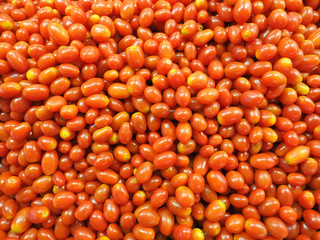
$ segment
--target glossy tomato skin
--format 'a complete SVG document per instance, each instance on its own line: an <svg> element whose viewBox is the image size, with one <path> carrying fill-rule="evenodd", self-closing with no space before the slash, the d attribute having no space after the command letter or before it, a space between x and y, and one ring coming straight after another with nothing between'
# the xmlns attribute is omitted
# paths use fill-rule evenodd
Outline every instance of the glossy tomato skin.
<svg viewBox="0 0 320 240"><path fill-rule="evenodd" d="M14 218L11 224L11 231L17 234L20 234L24 232L30 227L32 223L28 220L28 213L30 208L24 208L18 212Z"/></svg>
<svg viewBox="0 0 320 240"><path fill-rule="evenodd" d="M47 30L50 36L53 40L56 43L60 45L66 45L68 44L70 40L69 35L67 31L61 24L57 23L52 23L48 25L48 30Z"/></svg>
<svg viewBox="0 0 320 240"><path fill-rule="evenodd" d="M48 220L50 216L50 209L48 207L44 206L35 206L30 209L28 213L28 219L33 223L42 223Z"/></svg>
<svg viewBox="0 0 320 240"><path fill-rule="evenodd" d="M265 222L266 224L266 226L270 234L275 237L284 237L284 238L288 236L288 231L286 225L278 218L267 218ZM280 229L282 230L280 234L279 228Z"/></svg>
<svg viewBox="0 0 320 240"><path fill-rule="evenodd" d="M250 1L237 1L237 2L233 9L233 17L236 22L240 24L245 22L249 19L252 12L252 6Z"/></svg>
<svg viewBox="0 0 320 240"><path fill-rule="evenodd" d="M6 56L8 63L13 69L17 71L17 72L24 73L27 71L28 67L28 63L26 58L17 50L12 50L7 52Z"/></svg>
<svg viewBox="0 0 320 240"><path fill-rule="evenodd" d="M61 192L61 193L56 195L52 201L53 205L54 206L59 209L65 209L71 206L76 200L76 196L72 192L64 191L66 192Z"/></svg>
<svg viewBox="0 0 320 240"><path fill-rule="evenodd" d="M242 109L235 107L229 107L231 108L227 108L222 111L220 111L217 117L220 124L225 125L231 125L237 122L242 118L243 114L243 113Z"/></svg>
<svg viewBox="0 0 320 240"><path fill-rule="evenodd" d="M61 1L1 1L0 6L0 156L0 239L65 239L69 240L168 239L198 240L211 239L318 239L320 226L319 204L320 194L319 160L320 154L320 85L319 68L320 58L319 1L301 0L274 1L224 0L189 0Z"/></svg>
<svg viewBox="0 0 320 240"><path fill-rule="evenodd" d="M268 232L266 227L261 221L254 219L247 219L245 223L245 229L248 234L252 237L257 238L262 238L266 237Z"/></svg>

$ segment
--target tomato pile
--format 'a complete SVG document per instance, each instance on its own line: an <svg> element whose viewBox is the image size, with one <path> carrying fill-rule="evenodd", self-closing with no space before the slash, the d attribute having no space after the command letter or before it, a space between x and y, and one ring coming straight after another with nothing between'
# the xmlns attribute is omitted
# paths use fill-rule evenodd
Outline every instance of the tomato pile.
<svg viewBox="0 0 320 240"><path fill-rule="evenodd" d="M0 3L0 237L3 240L132 240L171 239L180 240L279 239L320 240L320 55L319 0L113 0L7 0Z"/></svg>

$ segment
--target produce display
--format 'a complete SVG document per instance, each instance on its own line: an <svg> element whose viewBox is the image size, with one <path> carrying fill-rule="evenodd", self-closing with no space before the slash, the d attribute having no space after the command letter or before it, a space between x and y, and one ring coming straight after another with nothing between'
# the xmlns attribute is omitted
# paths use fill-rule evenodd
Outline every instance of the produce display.
<svg viewBox="0 0 320 240"><path fill-rule="evenodd" d="M250 240L255 239L278 240L282 239L320 240L320 0L78 0L1 0L0 8L0 240L193 240Z"/></svg>

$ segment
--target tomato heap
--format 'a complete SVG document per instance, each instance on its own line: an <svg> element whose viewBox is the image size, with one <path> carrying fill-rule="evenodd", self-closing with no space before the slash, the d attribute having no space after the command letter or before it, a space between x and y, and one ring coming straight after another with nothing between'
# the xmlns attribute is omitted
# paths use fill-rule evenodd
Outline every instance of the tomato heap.
<svg viewBox="0 0 320 240"><path fill-rule="evenodd" d="M122 0L8 0L0 2L0 240L130 240L173 239L178 240L281 239L320 240L320 67L320 55L319 0Z"/></svg>

